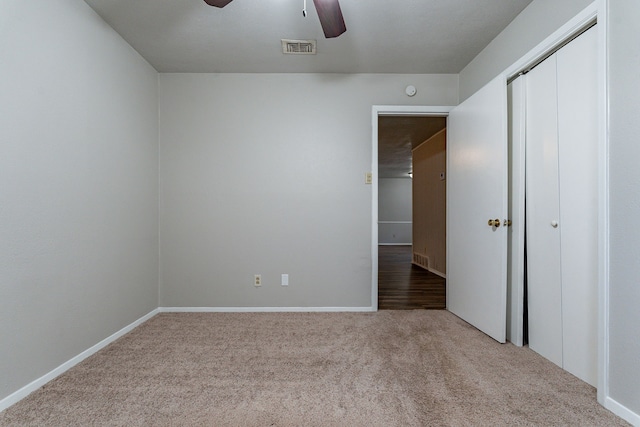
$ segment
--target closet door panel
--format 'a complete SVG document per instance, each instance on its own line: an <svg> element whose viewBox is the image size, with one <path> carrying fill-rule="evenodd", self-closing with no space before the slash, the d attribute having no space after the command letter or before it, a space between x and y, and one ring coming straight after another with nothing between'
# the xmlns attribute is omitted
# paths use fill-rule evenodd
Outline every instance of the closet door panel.
<svg viewBox="0 0 640 427"><path fill-rule="evenodd" d="M509 137L509 218L513 224L508 228L507 295L507 339L517 346L523 346L524 287L525 261L524 257L525 241L525 211L525 117L525 85L526 77L522 76L513 81L507 86L509 117L508 127Z"/></svg>
<svg viewBox="0 0 640 427"><path fill-rule="evenodd" d="M598 274L597 241L598 237L597 198L598 194L597 157L597 34L595 26L557 52L559 163L560 213L562 276L563 354L564 368L583 380L595 386L597 382L597 282Z"/></svg>
<svg viewBox="0 0 640 427"><path fill-rule="evenodd" d="M526 75L526 212L529 342L530 348L560 366L563 365L563 341L561 275L560 233L558 174L558 143L556 61L554 54Z"/></svg>

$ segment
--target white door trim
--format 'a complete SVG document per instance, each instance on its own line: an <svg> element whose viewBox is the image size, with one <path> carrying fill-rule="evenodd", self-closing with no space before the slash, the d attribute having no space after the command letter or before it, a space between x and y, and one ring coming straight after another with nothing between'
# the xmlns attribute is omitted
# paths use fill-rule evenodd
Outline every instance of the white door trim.
<svg viewBox="0 0 640 427"><path fill-rule="evenodd" d="M595 22L599 15L598 3L594 1L569 21L541 42L504 71L508 80L514 77L521 71L538 62L558 48L561 45L584 30L594 22Z"/></svg>
<svg viewBox="0 0 640 427"><path fill-rule="evenodd" d="M625 412L619 410L619 405L609 397L609 177L609 125L608 62L608 42L607 38L608 30L608 0L597 0L598 40L598 103L599 107L598 116L598 127L599 131L598 140L598 204L599 208L598 235L598 328L598 374L597 401L613 412L632 422Z"/></svg>
<svg viewBox="0 0 640 427"><path fill-rule="evenodd" d="M447 116L453 107L451 106L406 106L372 105L372 157L371 170L373 178L372 181L372 235L371 246L372 268L371 303L371 307L373 311L377 311L378 307L378 116L433 116L440 117Z"/></svg>

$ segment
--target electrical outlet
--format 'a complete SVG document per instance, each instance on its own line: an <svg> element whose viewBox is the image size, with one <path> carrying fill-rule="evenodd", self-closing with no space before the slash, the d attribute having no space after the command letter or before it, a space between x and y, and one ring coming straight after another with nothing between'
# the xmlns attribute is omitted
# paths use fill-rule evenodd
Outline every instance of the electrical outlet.
<svg viewBox="0 0 640 427"><path fill-rule="evenodd" d="M282 274L281 277L281 286L288 286L289 284L289 275L287 274Z"/></svg>
<svg viewBox="0 0 640 427"><path fill-rule="evenodd" d="M258 287L262 286L261 276L260 274L256 274L255 276L254 274L254 286L256 287Z"/></svg>
<svg viewBox="0 0 640 427"><path fill-rule="evenodd" d="M366 174L365 172L365 184L372 184L373 180L373 176L371 172L367 172Z"/></svg>

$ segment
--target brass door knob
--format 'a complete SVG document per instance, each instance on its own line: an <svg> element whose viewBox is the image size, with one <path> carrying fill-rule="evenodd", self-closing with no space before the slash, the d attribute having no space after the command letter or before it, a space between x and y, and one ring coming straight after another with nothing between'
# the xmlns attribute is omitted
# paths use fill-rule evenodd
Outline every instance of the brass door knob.
<svg viewBox="0 0 640 427"><path fill-rule="evenodd" d="M504 222L504 226L510 226L512 225L512 221L510 220L505 219Z"/></svg>
<svg viewBox="0 0 640 427"><path fill-rule="evenodd" d="M500 227L501 223L499 219L489 219L488 221L488 225L494 227Z"/></svg>

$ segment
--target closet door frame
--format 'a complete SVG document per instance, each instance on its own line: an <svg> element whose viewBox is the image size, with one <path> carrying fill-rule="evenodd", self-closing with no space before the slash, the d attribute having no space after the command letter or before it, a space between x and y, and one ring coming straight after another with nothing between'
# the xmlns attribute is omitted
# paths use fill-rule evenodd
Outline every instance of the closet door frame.
<svg viewBox="0 0 640 427"><path fill-rule="evenodd" d="M607 0L596 0L568 22L541 42L504 71L508 81L512 80L525 70L540 62L550 54L597 21L598 35L598 103L599 107L598 116L598 379L597 394L598 402L609 409L615 410L610 403L608 386L609 378L609 318L608 314L609 306L608 300L609 290L609 239L608 235L609 223L608 203L609 197L608 164L608 154L609 150L607 133L608 125L608 103L606 55L607 51Z"/></svg>

